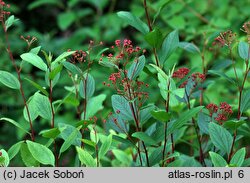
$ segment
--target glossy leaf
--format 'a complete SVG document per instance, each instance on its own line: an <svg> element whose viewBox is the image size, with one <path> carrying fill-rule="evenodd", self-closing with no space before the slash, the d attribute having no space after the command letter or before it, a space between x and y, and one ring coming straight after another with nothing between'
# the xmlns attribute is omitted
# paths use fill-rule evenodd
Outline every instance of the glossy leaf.
<svg viewBox="0 0 250 183"><path fill-rule="evenodd" d="M171 114L166 112L167 111L160 110L156 111L156 110L152 111L151 112L152 116L156 119L162 122L168 122L170 120L171 116Z"/></svg>
<svg viewBox="0 0 250 183"><path fill-rule="evenodd" d="M79 129L82 127L80 126L81 127L77 128L70 134L69 135L62 145L60 149L59 156L60 158L60 155L68 149L73 143L76 139L78 135L79 131Z"/></svg>
<svg viewBox="0 0 250 183"><path fill-rule="evenodd" d="M99 157L101 160L102 156L103 158L104 156L109 150L111 146L112 140L112 135L110 134L105 140L101 146L98 153L99 153Z"/></svg>
<svg viewBox="0 0 250 183"><path fill-rule="evenodd" d="M80 148L81 147L76 147L76 149L78 154L79 160L80 160L82 165L86 165L88 167L96 167L96 162L92 156L85 150Z"/></svg>
<svg viewBox="0 0 250 183"><path fill-rule="evenodd" d="M46 138L50 138L55 139L60 133L59 129L57 128L51 128L53 129L44 130L39 133L39 135L41 135Z"/></svg>
<svg viewBox="0 0 250 183"><path fill-rule="evenodd" d="M28 148L27 144L25 143L24 142L21 146L20 152L23 163L28 167L38 167L40 164L33 156Z"/></svg>
<svg viewBox="0 0 250 183"><path fill-rule="evenodd" d="M33 53L25 53L20 56L20 57L25 61L40 69L41 70L46 72L47 70L47 66L42 59L42 58L37 55Z"/></svg>
<svg viewBox="0 0 250 183"><path fill-rule="evenodd" d="M8 118L0 118L0 121L6 121L12 124L26 133L30 135L30 133L23 127L17 122L12 119Z"/></svg>
<svg viewBox="0 0 250 183"><path fill-rule="evenodd" d="M239 55L242 59L247 60L249 59L249 52L248 54L249 50L249 44L247 42L243 42L241 40L238 46L238 49Z"/></svg>
<svg viewBox="0 0 250 183"><path fill-rule="evenodd" d="M220 76L225 79L232 83L232 84L236 85L236 82L231 78L227 76L227 75L220 71L212 70L208 70L208 74L212 74L215 75Z"/></svg>
<svg viewBox="0 0 250 183"><path fill-rule="evenodd" d="M241 102L240 109L241 113L246 111L246 110L250 109L250 89L249 89L245 91L243 91L243 94Z"/></svg>
<svg viewBox="0 0 250 183"><path fill-rule="evenodd" d="M246 154L246 148L242 148L240 149L235 153L230 162L230 164L233 164L237 166L237 167L241 167L244 161Z"/></svg>
<svg viewBox="0 0 250 183"><path fill-rule="evenodd" d="M143 69L145 65L145 56L143 55L139 57L137 61L133 62L133 63L130 67L128 71L128 75L127 75L130 80L132 80L136 78L138 75L139 77L139 75Z"/></svg>
<svg viewBox="0 0 250 183"><path fill-rule="evenodd" d="M123 96L117 95L112 95L111 99L112 103L112 108L113 106L114 111L120 111L120 113L121 117L125 120L132 120L133 118L129 103L130 102L126 100Z"/></svg>
<svg viewBox="0 0 250 183"><path fill-rule="evenodd" d="M18 80L15 76L10 73L6 71L0 71L0 82L6 86L13 89L20 89L20 84Z"/></svg>
<svg viewBox="0 0 250 183"><path fill-rule="evenodd" d="M35 82L27 78L24 79L27 80L30 84L31 82L31 86L32 85L40 91L45 95L48 97L49 95L49 93L41 86Z"/></svg>
<svg viewBox="0 0 250 183"><path fill-rule="evenodd" d="M10 160L14 158L18 153L20 150L23 143L23 141L19 141L21 142L18 142L11 146L9 150L8 151L9 158Z"/></svg>
<svg viewBox="0 0 250 183"><path fill-rule="evenodd" d="M1 154L0 159L0 166L8 167L10 161L8 153L3 149L0 149Z"/></svg>
<svg viewBox="0 0 250 183"><path fill-rule="evenodd" d="M155 48L159 48L161 45L163 40L163 36L161 32L158 28L155 28L154 30L148 33L144 36L144 38L150 46L154 47Z"/></svg>
<svg viewBox="0 0 250 183"><path fill-rule="evenodd" d="M160 60L161 64L164 64L165 62L168 58L176 49L179 45L179 37L178 30L175 30L173 31L167 35L168 36L164 39L161 50L159 56L160 54Z"/></svg>
<svg viewBox="0 0 250 183"><path fill-rule="evenodd" d="M185 42L179 42L179 47L191 53L200 53L200 49L195 45L193 43Z"/></svg>
<svg viewBox="0 0 250 183"><path fill-rule="evenodd" d="M38 114L43 118L49 120L51 120L52 116L52 112L50 104L48 97L45 96L40 94L41 93L35 93L34 98L33 98L36 108Z"/></svg>
<svg viewBox="0 0 250 183"><path fill-rule="evenodd" d="M136 132L132 134L132 137L138 138L139 139L145 143L145 144L150 145L156 145L157 144L155 140L145 133L143 132Z"/></svg>
<svg viewBox="0 0 250 183"><path fill-rule="evenodd" d="M81 77L83 73L82 72L80 68L73 64L69 62L65 61L61 63L63 64L63 66L74 75L79 75Z"/></svg>
<svg viewBox="0 0 250 183"><path fill-rule="evenodd" d="M212 162L215 168L216 167L226 167L227 166L227 162L226 161L222 156L214 152L211 152L210 150L209 154L211 158Z"/></svg>
<svg viewBox="0 0 250 183"><path fill-rule="evenodd" d="M138 30L139 31L144 34L148 33L149 31L148 26L137 17L129 12L123 11L121 11L116 14L127 23Z"/></svg>
<svg viewBox="0 0 250 183"><path fill-rule="evenodd" d="M181 127L186 124L185 123L197 114L203 107L204 106L198 106L200 107L193 108L189 110L184 112L180 115L176 121L170 121L172 122L167 131L167 134L171 134L172 133L176 130L181 128Z"/></svg>
<svg viewBox="0 0 250 183"><path fill-rule="evenodd" d="M27 140L29 141L26 141L28 148L33 157L39 162L45 165L50 165L54 166L55 162L55 158L51 150L49 149L45 146L38 143L34 142Z"/></svg>
<svg viewBox="0 0 250 183"><path fill-rule="evenodd" d="M224 152L228 154L230 153L230 149L232 144L233 139L231 135L226 129L219 125L213 122L212 122L210 123L209 124L209 132L212 143L219 149Z"/></svg>
<svg viewBox="0 0 250 183"><path fill-rule="evenodd" d="M90 98L88 102L86 114L86 118L85 119L89 119L89 118L94 116L96 113L104 108L103 103L106 98L106 95L104 94L100 94L100 95ZM84 119L84 114L83 112L82 115L82 119Z"/></svg>
<svg viewBox="0 0 250 183"><path fill-rule="evenodd" d="M91 77L93 76L89 74L85 74L83 79L80 82L79 89L79 93L81 97L85 99L85 98L88 99L93 96L95 89L95 81L93 77Z"/></svg>

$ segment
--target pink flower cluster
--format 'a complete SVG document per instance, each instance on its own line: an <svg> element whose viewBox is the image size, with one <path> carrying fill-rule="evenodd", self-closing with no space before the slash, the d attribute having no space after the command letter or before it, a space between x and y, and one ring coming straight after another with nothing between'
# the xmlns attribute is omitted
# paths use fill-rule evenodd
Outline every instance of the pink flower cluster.
<svg viewBox="0 0 250 183"><path fill-rule="evenodd" d="M218 123L222 124L222 122L226 121L231 114L233 113L232 108L228 103L224 102L223 102L219 104L221 105L219 106L218 106L215 104L211 103L206 106L206 107L209 111L210 115L211 118L214 113L217 113L217 117L216 115L215 119Z"/></svg>
<svg viewBox="0 0 250 183"><path fill-rule="evenodd" d="M10 5L5 3L3 0L0 0L0 23L1 21L4 25L6 19L7 19L10 14L10 12L5 10L11 7L10 6Z"/></svg>

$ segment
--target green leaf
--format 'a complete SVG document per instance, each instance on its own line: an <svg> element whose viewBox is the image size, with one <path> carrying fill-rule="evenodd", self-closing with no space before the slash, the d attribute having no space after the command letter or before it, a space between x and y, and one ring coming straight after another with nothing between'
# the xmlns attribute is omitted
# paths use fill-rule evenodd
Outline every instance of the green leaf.
<svg viewBox="0 0 250 183"><path fill-rule="evenodd" d="M162 47L159 54L160 61L162 65L163 65L168 58L176 49L179 45L179 39L178 30L175 30L168 34L168 35L164 40L162 46Z"/></svg>
<svg viewBox="0 0 250 183"><path fill-rule="evenodd" d="M53 154L52 151L45 146L38 143L27 140L26 142L29 150L33 157L39 162L45 165L50 165L54 166L55 162L55 159Z"/></svg>
<svg viewBox="0 0 250 183"><path fill-rule="evenodd" d="M112 103L112 108L113 106L114 111L118 111L118 110L120 111L119 115L121 115L121 117L125 120L132 120L133 118L129 103L130 102L126 100L123 96L117 95L112 95L111 99Z"/></svg>
<svg viewBox="0 0 250 183"><path fill-rule="evenodd" d="M15 19L14 15L12 15L9 17L8 18L5 22L6 31L7 30L9 30L7 29L13 25L13 24L19 20L20 19Z"/></svg>
<svg viewBox="0 0 250 183"><path fill-rule="evenodd" d="M49 74L49 79L53 80L61 71L63 67L60 63L59 65L54 68Z"/></svg>
<svg viewBox="0 0 250 183"><path fill-rule="evenodd" d="M227 75L220 71L214 70L208 70L208 74L212 74L215 75L220 76L227 80L233 84L236 85L236 82L231 78L227 76Z"/></svg>
<svg viewBox="0 0 250 183"><path fill-rule="evenodd" d="M150 145L156 145L157 144L155 140L145 133L143 132L136 132L132 134L132 137L138 138L139 139L145 143L145 144Z"/></svg>
<svg viewBox="0 0 250 183"><path fill-rule="evenodd" d="M68 52L64 52L55 59L52 63L52 67L55 67L56 64L59 64L57 63L62 61L67 57L73 54L74 53L76 52L74 51L66 51Z"/></svg>
<svg viewBox="0 0 250 183"><path fill-rule="evenodd" d="M171 121L171 125L169 125L169 130L168 128L167 133L168 135L172 133L176 130L181 128L186 122L197 114L203 107L204 106L198 106L200 107L193 108L189 110L182 113L176 121Z"/></svg>
<svg viewBox="0 0 250 183"><path fill-rule="evenodd" d="M44 130L39 133L39 135L41 135L46 138L50 138L55 139L60 133L59 129L57 128L51 128L53 129Z"/></svg>
<svg viewBox="0 0 250 183"><path fill-rule="evenodd" d="M90 98L87 105L86 118L86 119L90 119L89 118L94 116L96 113L104 108L103 105L104 100L106 99L106 95L104 94L100 94L100 95ZM83 120L84 113L82 113L82 118Z"/></svg>
<svg viewBox="0 0 250 183"><path fill-rule="evenodd" d="M245 91L244 90L241 102L240 109L241 113L242 113L248 110L249 108L250 110L250 89L249 89Z"/></svg>
<svg viewBox="0 0 250 183"><path fill-rule="evenodd" d="M243 59L246 60L250 59L249 58L249 52L248 54L249 50L249 44L246 42L240 41L238 47L239 56Z"/></svg>
<svg viewBox="0 0 250 183"><path fill-rule="evenodd" d="M22 143L20 151L22 160L27 167L38 167L40 164L33 156L28 148L27 144L26 143Z"/></svg>
<svg viewBox="0 0 250 183"><path fill-rule="evenodd" d="M61 30L66 30L71 24L72 26L72 22L73 24L76 18L77 18L75 12L62 12L64 13L60 13L57 17L57 21L58 25Z"/></svg>
<svg viewBox="0 0 250 183"><path fill-rule="evenodd" d="M138 30L139 31L144 34L147 34L149 31L148 26L137 17L132 14L129 12L123 11L121 11L116 14L127 23Z"/></svg>
<svg viewBox="0 0 250 183"><path fill-rule="evenodd" d="M191 53L200 53L200 49L195 45L193 43L185 42L179 42L179 47Z"/></svg>
<svg viewBox="0 0 250 183"><path fill-rule="evenodd" d="M34 95L30 97L27 103L28 107L31 120L32 121L36 119L38 117L38 113L36 108L36 104L34 100L32 99L34 99ZM24 106L23 110L23 114L24 118L28 123L29 121L29 120L26 107Z"/></svg>
<svg viewBox="0 0 250 183"><path fill-rule="evenodd" d="M40 91L45 95L48 97L49 95L49 93L41 86L35 82L27 78L24 79L26 80L30 83L36 88Z"/></svg>
<svg viewBox="0 0 250 183"><path fill-rule="evenodd" d="M151 66L156 69L156 70L158 73L159 74L167 81L169 78L169 76L159 67L153 64L148 64Z"/></svg>
<svg viewBox="0 0 250 183"><path fill-rule="evenodd" d="M143 69L145 65L145 56L143 55L139 57L138 60L137 60L134 62L133 63L130 67L128 71L128 77L131 81L132 80L138 76L139 76L139 75Z"/></svg>
<svg viewBox="0 0 250 183"><path fill-rule="evenodd" d="M93 77L92 76L92 75L86 73L84 76L84 77L80 82L79 89L79 93L81 97L85 99L85 98L88 99L93 96L95 89L95 81ZM86 94L85 92L86 90Z"/></svg>
<svg viewBox="0 0 250 183"><path fill-rule="evenodd" d="M140 119L139 117L140 120L140 123L143 125L145 123L152 117L151 112L151 111L155 109L155 106L153 105L149 105L145 107L140 110L140 114L139 115Z"/></svg>
<svg viewBox="0 0 250 183"><path fill-rule="evenodd" d="M154 30L148 33L144 36L144 38L147 42L148 44L154 48L159 48L161 45L163 40L163 36L160 30L161 29L155 28Z"/></svg>
<svg viewBox="0 0 250 183"><path fill-rule="evenodd" d="M37 0L33 2L28 5L28 9L31 10L39 7L43 5L60 5L60 1L56 0Z"/></svg>
<svg viewBox="0 0 250 183"><path fill-rule="evenodd" d="M246 148L242 148L240 149L235 153L230 162L230 164L233 164L237 166L237 167L241 167L244 161L246 154Z"/></svg>
<svg viewBox="0 0 250 183"><path fill-rule="evenodd" d="M212 162L215 168L216 167L226 167L227 166L227 162L226 161L222 156L214 152L211 152L210 150L209 154L211 158Z"/></svg>
<svg viewBox="0 0 250 183"><path fill-rule="evenodd" d="M33 53L25 53L20 56L24 61L25 61L40 69L41 70L45 71L46 73L47 69L47 66L42 59L42 58L37 55Z"/></svg>
<svg viewBox="0 0 250 183"><path fill-rule="evenodd" d="M130 156L123 151L119 149L115 149L111 151L113 152L113 153L117 160L118 160L125 165L130 166L132 162L132 160L131 156Z"/></svg>
<svg viewBox="0 0 250 183"><path fill-rule="evenodd" d="M3 149L1 149L0 152L1 153L0 160L0 168L1 166L8 167L10 159L9 160L9 156L7 152Z"/></svg>
<svg viewBox="0 0 250 183"><path fill-rule="evenodd" d="M104 157L105 155L109 150L111 146L112 140L112 135L110 134L103 143L100 148L100 149L98 153L99 153L99 157L100 159Z"/></svg>
<svg viewBox="0 0 250 183"><path fill-rule="evenodd" d="M72 132L64 142L61 147L60 149L59 156L60 158L60 155L68 149L73 143L76 139L78 135L79 131L79 129L82 127L80 126L81 127L77 128L73 131Z"/></svg>
<svg viewBox="0 0 250 183"><path fill-rule="evenodd" d="M12 124L26 133L30 135L31 135L27 130L23 128L20 124L12 119L8 118L0 118L0 121L6 121Z"/></svg>
<svg viewBox="0 0 250 183"><path fill-rule="evenodd" d="M96 167L96 162L92 156L85 150L80 148L81 147L76 147L76 149L78 154L79 160L80 160L82 165L86 165L88 167Z"/></svg>
<svg viewBox="0 0 250 183"><path fill-rule="evenodd" d="M14 158L18 153L19 152L21 147L23 143L23 141L19 141L21 142L18 142L11 146L12 147L8 150L9 158L10 160Z"/></svg>
<svg viewBox="0 0 250 183"><path fill-rule="evenodd" d="M230 151L233 139L231 135L226 129L219 125L213 122L212 122L210 123L209 124L209 132L212 143L219 149L222 151L227 153L228 155L230 152Z"/></svg>
<svg viewBox="0 0 250 183"><path fill-rule="evenodd" d="M33 48L28 52L33 53L37 55L40 51L41 50L41 46L36 46L38 47Z"/></svg>
<svg viewBox="0 0 250 183"><path fill-rule="evenodd" d="M237 120L231 120L226 122L225 122L223 126L227 128L229 128L233 130L235 130L239 128L239 127L245 123L246 123L246 121L240 120L241 121Z"/></svg>
<svg viewBox="0 0 250 183"><path fill-rule="evenodd" d="M6 86L13 89L20 89L20 84L18 80L15 76L8 72L4 71L0 71L0 82Z"/></svg>
<svg viewBox="0 0 250 183"><path fill-rule="evenodd" d="M61 133L60 135L62 139L64 139L65 142L70 135L71 134L75 131L78 131L77 137L72 144L76 146L80 146L81 144L81 140L80 140L82 137L81 133L73 126L67 124L61 123L58 124L58 125L60 133Z"/></svg>
<svg viewBox="0 0 250 183"><path fill-rule="evenodd" d="M156 110L152 111L151 112L152 116L157 120L161 121L162 122L168 122L170 120L171 116L171 114L166 112L167 111L160 110L156 111Z"/></svg>
<svg viewBox="0 0 250 183"><path fill-rule="evenodd" d="M64 67L68 70L74 75L79 75L81 78L83 74L80 68L73 64L69 62L65 61L62 63Z"/></svg>
<svg viewBox="0 0 250 183"><path fill-rule="evenodd" d="M163 146L159 147L155 149L154 150L150 155L149 158L149 162L150 166L155 166L153 165L159 164L162 159L163 155Z"/></svg>
<svg viewBox="0 0 250 183"><path fill-rule="evenodd" d="M40 94L41 93L35 93L33 98L36 108L38 114L43 118L49 120L51 120L52 116L52 112L50 104L48 97L45 96Z"/></svg>

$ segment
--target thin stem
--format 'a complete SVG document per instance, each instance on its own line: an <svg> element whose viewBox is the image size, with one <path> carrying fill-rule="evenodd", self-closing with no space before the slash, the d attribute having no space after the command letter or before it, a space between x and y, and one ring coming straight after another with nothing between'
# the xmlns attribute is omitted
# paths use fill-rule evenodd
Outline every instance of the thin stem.
<svg viewBox="0 0 250 183"><path fill-rule="evenodd" d="M242 112L241 114L241 106L242 98L242 94L246 80L249 70L249 61L248 61L250 57L250 46L248 52L248 57L245 62L246 65L246 69L243 80L242 85L238 87L239 92L238 107L237 119L240 120ZM235 129L234 134L234 136L232 144L228 158L228 161L229 163L233 155L233 150L235 142L237 135L237 129ZM235 75L237 79L237 75L235 71ZM230 53L231 55L231 50ZM234 68L235 70L235 67Z"/></svg>
<svg viewBox="0 0 250 183"><path fill-rule="evenodd" d="M20 86L20 90L23 101L27 114L29 122L31 133L31 140L34 141L35 141L35 133L33 128L33 124L31 123L33 123L31 119L30 113L27 102L24 92L23 87L21 76L21 69L19 69L13 56L10 46L8 35L6 28L6 27L3 21L2 22L2 26L4 30L5 35L5 39L7 47L7 51L11 60L12 64L14 67L18 77L18 79Z"/></svg>
<svg viewBox="0 0 250 183"><path fill-rule="evenodd" d="M51 79L49 79L49 89L50 91L49 96L49 100L52 114L51 123L51 128L54 128L55 124L54 117L55 119L55 114L53 104L53 84ZM56 162L56 167L60 166L59 165L59 155L57 153L57 147L56 140L54 140L54 154ZM51 67L49 67L50 73L51 71Z"/></svg>
<svg viewBox="0 0 250 183"><path fill-rule="evenodd" d="M147 22L150 33L153 29L149 15L148 10L147 4L147 0L144 0L144 3L143 3L145 11ZM153 49L153 53L155 57L155 61L157 66L160 67L159 60L157 55L157 51L155 47Z"/></svg>
<svg viewBox="0 0 250 183"><path fill-rule="evenodd" d="M199 152L200 158L199 156L200 161L202 164L202 165L206 167L206 164L204 159L204 155L202 147L201 139L199 134L199 130L197 126L194 118L192 116L192 122L194 127L198 142L199 146ZM186 91L186 90L185 88L185 92L187 99L187 104L189 111L191 108L190 103L190 99Z"/></svg>
<svg viewBox="0 0 250 183"><path fill-rule="evenodd" d="M165 123L164 128L164 143L162 155L162 165L163 167L165 163L164 162L166 149L167 141L167 123ZM169 112L169 108L170 96L170 91L169 93L170 87L170 80L169 78L167 85L167 98L165 102L166 108L165 108L167 113ZM171 134L172 151L173 154L174 152L174 147L173 134Z"/></svg>

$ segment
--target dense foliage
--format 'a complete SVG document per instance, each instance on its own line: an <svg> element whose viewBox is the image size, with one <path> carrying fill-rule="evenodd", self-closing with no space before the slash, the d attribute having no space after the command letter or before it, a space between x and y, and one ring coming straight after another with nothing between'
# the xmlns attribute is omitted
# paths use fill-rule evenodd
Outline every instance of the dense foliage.
<svg viewBox="0 0 250 183"><path fill-rule="evenodd" d="M111 0L42 0L9 2L0 0L0 19L1 25L0 34L0 126L0 166L85 166L89 167L118 166L160 166L164 167L181 166L213 166L217 167L234 166L250 166L250 68L249 64L250 52L250 11L250 4L245 1L160 0L156 1L144 0L123 1Z"/></svg>

